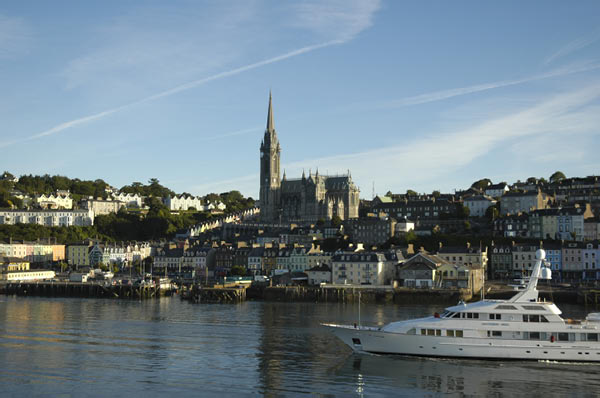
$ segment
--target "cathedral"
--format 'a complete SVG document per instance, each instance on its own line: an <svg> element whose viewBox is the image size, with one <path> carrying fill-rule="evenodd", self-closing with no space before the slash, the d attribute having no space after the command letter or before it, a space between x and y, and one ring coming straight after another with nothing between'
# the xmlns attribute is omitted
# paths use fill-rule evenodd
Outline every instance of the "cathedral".
<svg viewBox="0 0 600 398"><path fill-rule="evenodd" d="M295 179L287 179L285 172L280 177L280 157L281 149L274 126L272 101L270 94L266 130L260 146L260 192L259 196L260 210L260 217L263 222L315 222L320 219L329 220L338 215L343 220L358 218L359 198L359 190L353 182L349 173L341 176L328 176L319 174L318 169L314 174L309 172L308 176L303 172L302 177Z"/></svg>

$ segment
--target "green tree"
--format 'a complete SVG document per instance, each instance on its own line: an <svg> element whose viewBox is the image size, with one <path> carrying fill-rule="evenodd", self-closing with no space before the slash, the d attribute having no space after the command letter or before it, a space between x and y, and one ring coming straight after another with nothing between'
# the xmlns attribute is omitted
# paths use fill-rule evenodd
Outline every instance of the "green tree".
<svg viewBox="0 0 600 398"><path fill-rule="evenodd" d="M566 177L564 173L560 171L557 171L551 175L549 179L550 183L557 183L565 179L566 179Z"/></svg>
<svg viewBox="0 0 600 398"><path fill-rule="evenodd" d="M406 195L409 196L418 196L418 193L416 191L409 189L406 191Z"/></svg>
<svg viewBox="0 0 600 398"><path fill-rule="evenodd" d="M432 196L436 198L439 198L441 194L440 191L436 190L435 189L432 193Z"/></svg>
<svg viewBox="0 0 600 398"><path fill-rule="evenodd" d="M490 222L493 221L498 218L499 214L499 211L497 207L495 206L489 206L486 211L485 216Z"/></svg>
<svg viewBox="0 0 600 398"><path fill-rule="evenodd" d="M459 203L458 202L456 206L457 212L457 217L460 218L468 218L470 214L470 209L467 207Z"/></svg>
<svg viewBox="0 0 600 398"><path fill-rule="evenodd" d="M245 276L246 274L246 268L242 266L238 265L236 265L232 267L230 273L231 276Z"/></svg>
<svg viewBox="0 0 600 398"><path fill-rule="evenodd" d="M474 182L471 186L473 188L481 190L485 190L488 186L492 185L492 181L488 178L484 178Z"/></svg>

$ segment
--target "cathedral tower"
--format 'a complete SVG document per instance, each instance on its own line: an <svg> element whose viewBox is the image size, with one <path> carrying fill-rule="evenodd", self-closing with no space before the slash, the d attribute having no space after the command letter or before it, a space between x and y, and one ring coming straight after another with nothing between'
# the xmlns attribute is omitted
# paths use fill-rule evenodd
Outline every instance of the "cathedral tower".
<svg viewBox="0 0 600 398"><path fill-rule="evenodd" d="M261 213L260 214L261 221L272 222L278 221L279 203L281 182L280 175L280 147L273 121L273 114L271 93L270 92L267 121L267 124L263 140L260 147L260 191L259 196Z"/></svg>

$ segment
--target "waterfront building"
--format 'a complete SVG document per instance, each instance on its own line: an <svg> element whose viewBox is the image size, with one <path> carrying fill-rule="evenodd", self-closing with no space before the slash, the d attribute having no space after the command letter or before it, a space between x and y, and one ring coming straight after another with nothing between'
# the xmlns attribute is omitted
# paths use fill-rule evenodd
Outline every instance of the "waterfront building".
<svg viewBox="0 0 600 398"><path fill-rule="evenodd" d="M546 194L542 192L539 189L535 191L519 192L509 192L504 194L500 199L500 208L501 206L500 214L503 215L523 213L528 213L534 210L542 209L546 208L551 198Z"/></svg>
<svg viewBox="0 0 600 398"><path fill-rule="evenodd" d="M264 259L263 257L265 275L272 275L277 268L277 261L279 253L279 246L277 245L272 247L265 247L264 254Z"/></svg>
<svg viewBox="0 0 600 398"><path fill-rule="evenodd" d="M562 242L556 241L547 240L543 242L543 248L546 253L546 261L550 264L550 268L552 272L552 279L556 281L562 281Z"/></svg>
<svg viewBox="0 0 600 398"><path fill-rule="evenodd" d="M307 268L313 268L323 264L331 264L332 253L320 251L321 250L311 250L307 256Z"/></svg>
<svg viewBox="0 0 600 398"><path fill-rule="evenodd" d="M209 247L194 246L188 249L183 252L182 269L188 271L195 270L196 275L203 276L207 276L208 263L208 259L213 249Z"/></svg>
<svg viewBox="0 0 600 398"><path fill-rule="evenodd" d="M28 269L30 270L9 271L0 273L1 280L8 281L31 281L52 279L56 276L55 271L51 270L43 269Z"/></svg>
<svg viewBox="0 0 600 398"><path fill-rule="evenodd" d="M104 244L98 243L94 243L89 249L88 253L90 266L94 267L98 267L102 265L110 265L110 255L106 248Z"/></svg>
<svg viewBox="0 0 600 398"><path fill-rule="evenodd" d="M154 261L153 268L156 273L160 273L164 272L169 274L173 274L181 271L184 265L184 248L158 248L154 257Z"/></svg>
<svg viewBox="0 0 600 398"><path fill-rule="evenodd" d="M389 265L383 253L369 252L343 252L334 254L331 260L332 276L332 283L337 284L377 285L386 285L391 284L395 271L395 267Z"/></svg>
<svg viewBox="0 0 600 398"><path fill-rule="evenodd" d="M495 280L505 280L513 277L512 250L512 246L502 245L496 245L492 243L492 246L490 252L490 258L488 268L488 278Z"/></svg>
<svg viewBox="0 0 600 398"><path fill-rule="evenodd" d="M436 282L441 279L438 273L438 268L441 266L449 263L441 258L440 257L423 252L419 252L404 262L399 264L397 272L398 278L404 287L419 288L430 288L435 286Z"/></svg>
<svg viewBox="0 0 600 398"><path fill-rule="evenodd" d="M458 264L445 263L439 266L437 270L437 274L439 278L437 285L442 288L449 289L469 289L473 292L479 292L483 285L484 270L481 266L477 267Z"/></svg>
<svg viewBox="0 0 600 398"><path fill-rule="evenodd" d="M279 248L278 255L276 261L276 269L281 271L285 270L290 271L290 257L292 249L284 246L280 246Z"/></svg>
<svg viewBox="0 0 600 398"><path fill-rule="evenodd" d="M0 224L6 224L10 225L19 224L35 224L47 226L89 226L94 224L94 212L90 210L10 210L2 209L0 212Z"/></svg>
<svg viewBox="0 0 600 398"><path fill-rule="evenodd" d="M73 268L77 269L80 267L86 267L90 266L89 255L89 248L94 244L90 241L83 241L85 242L71 244L67 245L66 252L67 250L67 263Z"/></svg>
<svg viewBox="0 0 600 398"><path fill-rule="evenodd" d="M563 280L568 281L581 281L583 278L584 265L583 258L583 251L585 247L584 242L565 242L562 247L562 258Z"/></svg>
<svg viewBox="0 0 600 398"><path fill-rule="evenodd" d="M265 268L264 262L264 258L265 248L260 246L258 247L253 247L248 255L248 267L247 267L249 274L254 275L263 275Z"/></svg>
<svg viewBox="0 0 600 398"><path fill-rule="evenodd" d="M0 256L0 272L24 271L29 270L30 268L30 262L23 258L14 257L10 256L2 255L4 256Z"/></svg>
<svg viewBox="0 0 600 398"><path fill-rule="evenodd" d="M516 278L520 278L530 276L532 270L536 260L536 252L539 248L539 245L523 244L513 244L512 248L513 262L513 276Z"/></svg>
<svg viewBox="0 0 600 398"><path fill-rule="evenodd" d="M493 206L498 202L490 196L484 195L475 195L464 199L464 204L469 210L469 217L484 217L488 208Z"/></svg>
<svg viewBox="0 0 600 398"><path fill-rule="evenodd" d="M463 265L473 267L482 267L484 270L487 269L488 259L488 252L487 247L483 248L479 247L472 247L468 242L466 247L462 247L440 246L440 247L436 256L444 260L449 263L456 265Z"/></svg>
<svg viewBox="0 0 600 398"><path fill-rule="evenodd" d="M586 242L583 248L582 253L583 270L582 279L585 280L598 280L600 275L600 246L598 242Z"/></svg>
<svg viewBox="0 0 600 398"><path fill-rule="evenodd" d="M47 263L61 261L65 259L65 246L45 240L39 240L35 242L19 241L11 241L9 242L0 242L0 255L12 257L22 258L33 263Z"/></svg>
<svg viewBox="0 0 600 398"><path fill-rule="evenodd" d="M303 172L302 177L298 179L287 179L284 171L281 178L280 161L281 147L274 127L272 101L270 94L266 129L260 147L260 191L259 195L260 209L260 217L263 222L287 221L302 222L315 222L321 219L331 219L336 216L343 220L358 218L359 192L349 173L341 176L328 176L319 174L318 170L314 174L309 171L308 176Z"/></svg>
<svg viewBox="0 0 600 398"><path fill-rule="evenodd" d="M307 274L308 281L308 285L319 285L323 283L331 283L332 279L332 273L330 268L327 264L322 264L308 269L304 272Z"/></svg>

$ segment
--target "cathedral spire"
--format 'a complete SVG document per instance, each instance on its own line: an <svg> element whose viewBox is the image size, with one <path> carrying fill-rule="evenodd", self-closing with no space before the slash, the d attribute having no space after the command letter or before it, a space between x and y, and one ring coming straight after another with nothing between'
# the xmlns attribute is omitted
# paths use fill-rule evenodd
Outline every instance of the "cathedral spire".
<svg viewBox="0 0 600 398"><path fill-rule="evenodd" d="M266 131L270 133L274 132L275 131L273 119L272 100L271 90L269 96L269 100L268 113Z"/></svg>

